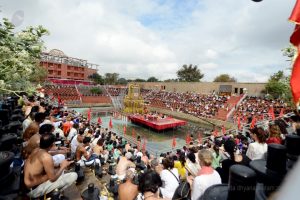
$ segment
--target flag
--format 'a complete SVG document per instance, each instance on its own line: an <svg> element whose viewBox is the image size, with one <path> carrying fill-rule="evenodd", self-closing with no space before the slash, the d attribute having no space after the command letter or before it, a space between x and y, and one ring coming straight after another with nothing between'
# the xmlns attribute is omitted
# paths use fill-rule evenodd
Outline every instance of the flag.
<svg viewBox="0 0 300 200"><path fill-rule="evenodd" d="M124 137L126 134L126 126L124 124L123 129Z"/></svg>
<svg viewBox="0 0 300 200"><path fill-rule="evenodd" d="M257 117L253 116L250 127L250 129L253 129L255 126L256 122L256 118Z"/></svg>
<svg viewBox="0 0 300 200"><path fill-rule="evenodd" d="M186 137L186 144L190 144L191 140L190 134L187 134Z"/></svg>
<svg viewBox="0 0 300 200"><path fill-rule="evenodd" d="M281 110L279 116L279 117L283 117L284 115L284 108L281 108Z"/></svg>
<svg viewBox="0 0 300 200"><path fill-rule="evenodd" d="M87 119L90 123L91 119L91 109L90 107L87 113Z"/></svg>
<svg viewBox="0 0 300 200"><path fill-rule="evenodd" d="M113 127L112 118L110 116L109 127L111 130Z"/></svg>
<svg viewBox="0 0 300 200"><path fill-rule="evenodd" d="M202 144L202 136L199 132L198 134L198 143L201 144Z"/></svg>
<svg viewBox="0 0 300 200"><path fill-rule="evenodd" d="M213 132L213 136L216 137L218 137L219 134L217 129L216 128Z"/></svg>
<svg viewBox="0 0 300 200"><path fill-rule="evenodd" d="M172 143L172 148L175 148L176 146L176 138L177 137L173 136Z"/></svg>
<svg viewBox="0 0 300 200"><path fill-rule="evenodd" d="M294 31L291 36L290 38L290 42L296 47L298 51L296 53L295 57L296 59L294 60L292 72L290 82L292 92L294 101L297 104L299 104L300 98L300 58L299 53L300 47L299 49L300 41L300 0L297 0L293 10L289 19L292 22L296 24Z"/></svg>
<svg viewBox="0 0 300 200"><path fill-rule="evenodd" d="M101 117L98 117L98 121L97 119L99 125L103 124L102 123L102 121Z"/></svg>
<svg viewBox="0 0 300 200"><path fill-rule="evenodd" d="M142 151L146 152L144 151L146 151L146 147L147 141L145 137L143 141Z"/></svg>
<svg viewBox="0 0 300 200"><path fill-rule="evenodd" d="M271 106L268 112L269 116L273 119L271 120L275 120L274 108L272 107Z"/></svg>
<svg viewBox="0 0 300 200"><path fill-rule="evenodd" d="M222 134L225 135L226 134L226 130L224 124L222 127Z"/></svg>

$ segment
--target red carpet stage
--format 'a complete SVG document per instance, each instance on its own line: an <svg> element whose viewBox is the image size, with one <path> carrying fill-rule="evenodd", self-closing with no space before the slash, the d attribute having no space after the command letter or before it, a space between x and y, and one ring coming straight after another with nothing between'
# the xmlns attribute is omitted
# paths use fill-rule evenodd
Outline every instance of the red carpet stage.
<svg viewBox="0 0 300 200"><path fill-rule="evenodd" d="M153 117L149 116L147 119L142 115L132 115L127 117L134 123L143 125L151 128L157 131L161 131L163 130L186 125L187 122L183 120L176 119L171 117L164 118L162 119L158 119L157 117Z"/></svg>

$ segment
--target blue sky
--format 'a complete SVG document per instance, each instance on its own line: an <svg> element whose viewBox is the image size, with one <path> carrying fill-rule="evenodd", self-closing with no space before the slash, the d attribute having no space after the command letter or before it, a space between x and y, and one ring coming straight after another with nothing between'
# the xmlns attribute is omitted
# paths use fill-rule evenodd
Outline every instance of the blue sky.
<svg viewBox="0 0 300 200"><path fill-rule="evenodd" d="M48 29L51 34L43 39L48 51L55 48L64 51L65 55L81 58L100 65L99 70L100 74L116 72L122 77L129 78L146 78L154 76L162 80L176 77L176 71L184 64L196 64L205 75L203 81L212 81L214 77L222 73L227 73L235 77L241 82L266 82L269 76L279 70L286 70L289 65L280 50L289 45L289 37L293 30L293 25L287 20L296 1L286 0L265 0L259 3L248 0L25 0L12 0L8 1L0 0L0 17L6 17L11 19L15 12L24 12L24 17L20 19L21 23L17 28L21 29L31 25L42 25Z"/></svg>

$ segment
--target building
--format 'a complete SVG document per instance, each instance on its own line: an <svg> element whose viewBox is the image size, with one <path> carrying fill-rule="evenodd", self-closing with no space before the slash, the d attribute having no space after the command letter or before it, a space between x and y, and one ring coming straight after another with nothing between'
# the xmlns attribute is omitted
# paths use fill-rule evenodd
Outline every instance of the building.
<svg viewBox="0 0 300 200"><path fill-rule="evenodd" d="M40 65L46 69L48 70L47 80L54 82L66 83L70 82L74 82L80 83L89 82L89 81L88 77L92 74L97 73L97 69L98 65L89 63L85 60L66 56L62 51L55 49L52 50L48 52L50 53L43 52L41 55Z"/></svg>
<svg viewBox="0 0 300 200"><path fill-rule="evenodd" d="M152 89L169 91L176 92L194 92L204 94L210 94L214 93L222 95L240 95L247 92L248 95L253 96L260 96L264 93L266 83L248 83L228 82L139 82L141 83L137 83L142 87L140 88L148 89Z"/></svg>

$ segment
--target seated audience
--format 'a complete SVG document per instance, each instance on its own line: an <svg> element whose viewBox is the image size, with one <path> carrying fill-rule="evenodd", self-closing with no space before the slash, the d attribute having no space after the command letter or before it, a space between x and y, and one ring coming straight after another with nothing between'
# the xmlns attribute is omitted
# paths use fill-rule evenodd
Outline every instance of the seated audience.
<svg viewBox="0 0 300 200"><path fill-rule="evenodd" d="M75 182L77 178L77 174L75 172L67 173L63 173L66 168L73 162L71 161L63 160L60 164L59 170L55 170L54 166L53 157L47 152L54 146L55 138L53 134L45 133L47 134L42 135L40 140L39 147L34 149L28 158L25 163L24 170L24 182L26 186L29 190L28 195L32 198L36 198L42 196L51 192L56 189L63 190L65 189Z"/></svg>

